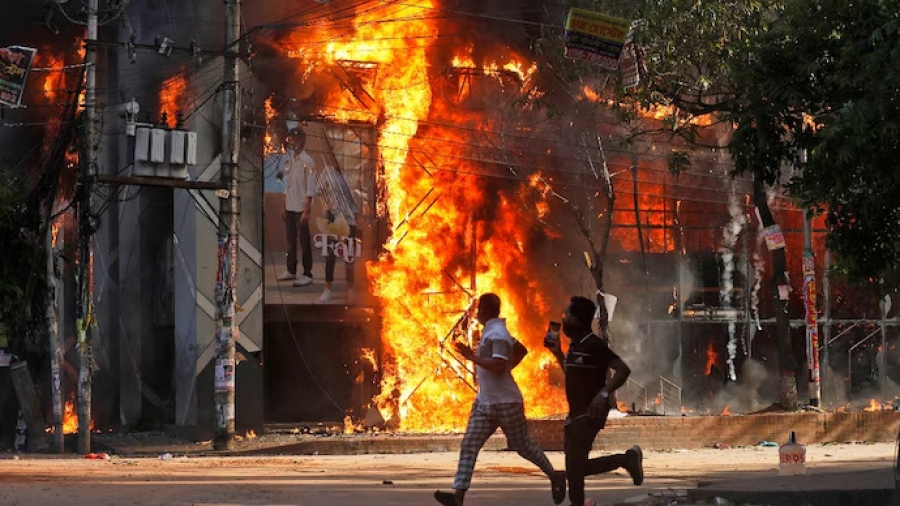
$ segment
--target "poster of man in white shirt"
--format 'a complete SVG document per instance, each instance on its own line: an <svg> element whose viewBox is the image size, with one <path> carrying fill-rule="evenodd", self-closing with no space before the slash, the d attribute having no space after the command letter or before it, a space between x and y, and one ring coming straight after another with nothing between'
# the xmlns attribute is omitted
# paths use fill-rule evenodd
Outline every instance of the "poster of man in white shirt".
<svg viewBox="0 0 900 506"><path fill-rule="evenodd" d="M309 121L305 122L289 122L282 149L267 156L265 168L267 275L276 282L267 282L267 303L296 304L358 304L366 289L355 282L364 278L364 262L375 257L375 241L366 240L364 236L374 234L374 200L375 136L372 128ZM285 262L279 261L283 250ZM284 219L275 221L279 214Z"/></svg>
<svg viewBox="0 0 900 506"><path fill-rule="evenodd" d="M285 225L285 234L287 245L285 270L277 277L278 281L292 281L294 286L303 287L313 283L312 270L313 261L310 228L310 220L313 199L318 193L316 178L316 163L305 149L306 135L302 129L290 130L284 140L285 150L283 158L283 179L285 191L284 207L282 215ZM302 270L298 274L298 241L300 248L300 263Z"/></svg>

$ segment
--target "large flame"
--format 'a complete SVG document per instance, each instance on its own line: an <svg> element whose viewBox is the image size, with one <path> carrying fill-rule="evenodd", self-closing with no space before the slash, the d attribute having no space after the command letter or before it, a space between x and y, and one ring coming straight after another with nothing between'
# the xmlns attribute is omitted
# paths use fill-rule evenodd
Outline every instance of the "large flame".
<svg viewBox="0 0 900 506"><path fill-rule="evenodd" d="M322 113L340 121L379 121L380 185L386 196L378 212L392 223L391 235L382 257L367 266L371 285L382 304L382 393L374 400L385 418L398 421L401 430L422 431L462 429L474 397L473 378L457 359L448 337L458 323L465 322L474 297L484 292L496 292L503 302L502 312L512 333L532 350L513 372L523 391L528 416L544 416L564 411L564 394L548 380L548 370L556 367L554 358L539 345L550 305L532 273L527 270L526 247L533 232L517 203L508 196L514 188L487 188L492 182L478 175L485 172L460 154L485 125L483 115L451 104L469 93L462 78L456 94L439 94L432 90L431 53L438 32L432 0L413 0L359 13L354 21L355 33L317 33L316 38L331 41L316 53L298 33L291 41L290 55L306 60L308 68L327 65L356 72L362 89L330 88ZM484 62L474 62L469 48L442 67L472 67L479 75L525 83L536 69L532 62L510 57ZM458 332L467 342L473 338L474 323ZM531 220L547 209L540 207ZM315 29L325 32L329 29L321 25Z"/></svg>

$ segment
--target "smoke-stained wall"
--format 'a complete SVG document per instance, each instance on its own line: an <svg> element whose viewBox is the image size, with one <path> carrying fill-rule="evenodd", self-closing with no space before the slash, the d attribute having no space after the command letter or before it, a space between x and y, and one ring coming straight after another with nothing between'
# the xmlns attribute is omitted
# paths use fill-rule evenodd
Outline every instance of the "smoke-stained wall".
<svg viewBox="0 0 900 506"><path fill-rule="evenodd" d="M135 426L167 424L212 426L212 375L209 361L214 340L216 245L218 198L210 191L129 186L108 190L109 203L97 241L97 279L102 346L105 368L96 378L103 398L118 415L104 417L106 422ZM190 180L218 180L218 154L221 149L221 102L216 99L223 74L221 50L224 46L224 12L221 2L177 2L133 1L123 19L103 32L105 38L123 43L105 52L104 174L132 175L133 138L124 137L125 121L120 105L134 99L142 108L137 121L173 127L179 117L186 128L199 134L198 164L192 168ZM255 354L262 346L261 315L254 302L261 280L258 257L261 246L261 162L255 150L262 150L251 129L245 132L240 165L242 254L239 260L238 305L245 309L237 318L241 326L238 351L250 358L239 365L238 423L261 423L261 406L253 392L261 389L261 375ZM242 78L245 125L252 125L259 105L254 103L252 75L244 66ZM164 42L172 51L159 49Z"/></svg>

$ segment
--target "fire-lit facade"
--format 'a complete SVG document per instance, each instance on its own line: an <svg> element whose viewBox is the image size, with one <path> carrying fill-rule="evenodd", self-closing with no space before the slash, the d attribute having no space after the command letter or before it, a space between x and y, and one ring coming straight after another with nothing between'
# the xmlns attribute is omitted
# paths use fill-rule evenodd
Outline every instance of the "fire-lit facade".
<svg viewBox="0 0 900 506"><path fill-rule="evenodd" d="M369 323L377 315L380 337L373 343L354 331L361 344L345 361L344 391L376 391L375 397L344 410L360 420L374 409L404 430L460 429L473 394L471 373L445 346L452 338L472 339L471 322L465 317L473 296L486 290L500 293L513 332L534 350L515 373L525 392L529 417L557 416L564 411L558 376L550 356L539 345L546 320L556 317L570 294L592 294L593 284L581 258L587 244L569 215L573 205L601 214L603 185L591 178L592 154L584 136L603 138L603 161L608 164L616 197L605 287L620 299L612 326L616 347L636 368L632 388L647 400L627 399L627 404L656 412L674 387L679 400L673 412L714 413L760 410L775 401L777 377L772 306L768 283L769 262L750 196L750 181L730 178L731 160L725 149L694 149L663 137L647 138L626 149L619 142L626 134L610 115L590 116L583 111L604 100L590 85L564 100L528 52L527 46L474 29L449 44L443 37L460 27L428 16L439 3L419 2L359 12L340 21L280 32L269 40L269 57L282 59L284 80L269 79L294 118L348 125L370 125L375 132L374 217L380 255L366 262L366 277L374 305L358 319ZM802 213L785 198L773 193L771 203L787 237L794 288L791 305L801 397L806 397L802 318ZM691 169L677 176L668 171L668 153L675 149L690 150ZM544 98L563 104L562 119L552 120L528 105ZM813 241L821 278L824 259L821 222L814 222ZM840 324L827 325L833 362L841 356ZM270 399L282 418L305 402ZM861 387L828 371L829 385L848 383L857 396ZM357 358L367 349L378 349L380 361L373 363ZM650 127L664 110L641 113ZM728 132L710 126L713 145ZM852 361L873 354L860 344ZM339 416L338 403L330 399L324 410ZM267 314L285 313L269 298ZM826 395L848 402L832 385ZM893 326L884 327L884 342L890 342ZM293 418L316 416L297 408Z"/></svg>
<svg viewBox="0 0 900 506"><path fill-rule="evenodd" d="M351 425L421 432L462 429L478 380L448 344L479 337L471 312L473 299L487 291L499 293L511 332L531 349L514 374L523 389L528 417L560 417L566 408L557 364L541 344L547 320L557 320L570 295L594 296L595 286L583 258L589 241L604 238L608 193L614 196L604 289L618 298L611 325L613 346L635 371L619 402L628 410L673 414L744 413L764 408L778 398L773 309L768 285L771 263L752 204L750 181L732 177L728 150L692 147L658 134L624 143L630 132L610 110L601 79L586 79L582 88L568 88L530 52L535 24L556 22L529 2L484 2L473 15L445 15L440 0L413 0L399 4L378 2L316 4L297 10L276 3L247 14L247 26L261 25L280 15L280 24L249 32L242 73L241 250L238 281L237 425L350 420ZM213 193L179 188L107 188L94 257L98 319L95 409L98 427L155 423L212 426L216 199ZM186 48L220 48L223 34L205 22L186 28L167 20L220 17L219 3L169 17L139 1L140 25L129 28L143 40L158 32L185 47L169 55L108 51L105 60L104 172L128 174L129 139L117 133L124 121L116 105L132 98L142 105L141 120L173 128L179 121L199 134L202 148L191 180L217 178L220 131L216 93L222 74L221 61ZM814 220L812 239L819 293L825 407L888 401L896 371L897 309L862 290L825 280L824 223ZM302 130L323 192L315 198L310 220L314 283L301 287L277 279L285 267L281 143L292 128ZM802 211L775 192L769 202L785 235L792 290L789 307L801 397L805 397ZM672 150L687 151L691 167L677 175L668 170ZM105 28L107 38L128 40L132 32L118 25ZM643 127L659 127L658 111L640 111ZM728 132L711 125L707 140L723 146ZM48 101L59 87L49 80L39 82Z"/></svg>

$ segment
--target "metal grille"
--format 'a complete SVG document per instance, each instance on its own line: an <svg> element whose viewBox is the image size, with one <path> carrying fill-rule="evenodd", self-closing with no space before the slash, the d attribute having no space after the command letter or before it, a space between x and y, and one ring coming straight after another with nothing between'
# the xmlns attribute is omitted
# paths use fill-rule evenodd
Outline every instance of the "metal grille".
<svg viewBox="0 0 900 506"><path fill-rule="evenodd" d="M660 409L663 414L680 414L682 403L682 388L672 381L660 376Z"/></svg>

